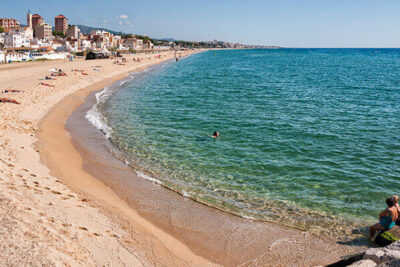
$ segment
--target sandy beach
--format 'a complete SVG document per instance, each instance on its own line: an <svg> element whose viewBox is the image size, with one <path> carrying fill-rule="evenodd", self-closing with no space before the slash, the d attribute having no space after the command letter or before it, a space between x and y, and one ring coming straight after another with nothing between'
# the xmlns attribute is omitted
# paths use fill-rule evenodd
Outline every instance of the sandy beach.
<svg viewBox="0 0 400 267"><path fill-rule="evenodd" d="M133 62L133 56L129 56L126 65L113 64L114 59L90 61L78 60L74 62L55 61L13 64L0 66L0 90L21 90L21 92L1 93L0 97L13 98L22 104L0 103L0 203L0 252L0 265L7 265L136 266L144 265L179 266L211 266L215 265L234 266L308 266L332 263L343 256L363 249L363 247L340 245L331 240L305 232L270 223L260 223L247 220L207 207L144 180L131 185L137 188L137 199L124 199L124 191L113 184L115 172L93 155L71 139L71 133L66 130L67 120L74 112L93 93L116 81L124 78L127 74L173 58L173 53L164 52L159 58L152 55L140 55L142 62ZM54 68L63 70L68 75L52 80L41 81ZM123 173L129 173L122 165L112 165ZM54 85L50 87L38 83ZM97 176L94 170L100 170ZM148 200L154 197L154 202Z"/></svg>

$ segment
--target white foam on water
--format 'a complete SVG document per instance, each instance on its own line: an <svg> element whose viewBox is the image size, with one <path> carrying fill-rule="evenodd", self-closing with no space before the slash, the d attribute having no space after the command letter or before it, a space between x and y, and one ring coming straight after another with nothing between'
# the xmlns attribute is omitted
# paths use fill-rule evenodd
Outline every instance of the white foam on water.
<svg viewBox="0 0 400 267"><path fill-rule="evenodd" d="M157 184L162 185L162 182L159 180L154 178L147 175L142 172L138 171L136 171L136 173L139 177L152 182L153 183Z"/></svg>
<svg viewBox="0 0 400 267"><path fill-rule="evenodd" d="M185 197L190 197L190 194L183 190L182 191L182 196Z"/></svg>
<svg viewBox="0 0 400 267"><path fill-rule="evenodd" d="M121 82L120 84L121 86L128 82L132 81L134 78L134 76L130 75L130 79L127 79Z"/></svg>
<svg viewBox="0 0 400 267"><path fill-rule="evenodd" d="M256 219L252 217L247 215L243 215L241 214L240 216L245 219L250 220L256 220Z"/></svg>
<svg viewBox="0 0 400 267"><path fill-rule="evenodd" d="M111 137L112 131L111 127L107 124L107 121L100 110L99 105L100 105L106 101L111 95L112 91L109 86L104 88L104 89L95 95L96 99L96 104L92 106L92 108L86 113L85 118L93 125L104 133L107 138Z"/></svg>

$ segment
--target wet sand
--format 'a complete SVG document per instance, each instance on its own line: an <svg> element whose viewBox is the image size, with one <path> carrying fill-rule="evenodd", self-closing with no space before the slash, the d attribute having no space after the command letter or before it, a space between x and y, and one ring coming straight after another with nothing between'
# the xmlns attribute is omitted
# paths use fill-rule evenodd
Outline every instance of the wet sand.
<svg viewBox="0 0 400 267"><path fill-rule="evenodd" d="M47 165L77 190L82 190L105 205L101 208L122 219L129 215L129 224L134 217L129 214L136 213L148 224L162 232L171 244L172 248L182 246L201 258L226 266L252 265L271 266L307 266L328 264L338 260L343 256L360 250L360 248L340 245L331 240L309 233L271 223L251 221L208 207L139 177L134 170L115 157L110 151L113 147L101 132L94 127L85 119L85 115L95 102L94 92L106 85L100 84L77 93L62 102L43 122L41 128L47 137L42 137L41 140L49 140L48 131L57 131L57 136L61 135L66 130L71 136L62 141L57 137L57 143L46 144L41 148L48 154L44 156ZM82 178L74 179L72 177L83 177L87 181L101 181L102 185L82 184ZM66 165L68 158L78 159ZM55 124L54 120L60 120L63 124ZM68 175L66 169L75 171ZM137 229L138 225L134 224L133 229ZM110 84L114 79L104 83ZM198 265L198 261L190 264ZM56 151L62 151L58 156Z"/></svg>
<svg viewBox="0 0 400 267"><path fill-rule="evenodd" d="M87 177L72 165L80 166L80 157L68 152L68 146L64 146L54 154L67 155L64 159L65 167L58 173L42 164L41 156L45 157L46 151L40 154L41 145L35 145L41 132L39 126L42 119L55 107L59 107L60 100L84 88L96 84L101 87L100 83L109 79L119 79L127 73L173 58L173 53L161 53L161 57L153 55L127 56L128 62L123 65L113 64L114 60L101 60L91 61L77 60L73 62L63 61L53 61L0 65L0 96L17 100L20 104L0 103L0 266L43 266L100 266L199 265L213 265L209 261L192 253L186 246L145 221L134 212L120 213L107 213L107 205L104 199L96 201L81 189L87 186L93 190L98 182ZM96 187L95 196L110 195L109 202L122 201L117 196L113 199L112 190L103 186ZM57 77L53 80L44 80L45 76L50 74L50 69L63 69L68 76ZM69 136L60 126L60 135L49 135L45 142L60 141ZM60 112L54 119L54 126L65 124ZM140 63L132 61L134 57L143 59ZM70 97L80 102L78 94ZM1 90L20 90L20 92L5 92ZM80 184L75 187L72 181L76 181ZM98 65L102 66L100 71L95 70ZM43 82L53 86L43 86ZM71 174L71 178L62 174Z"/></svg>

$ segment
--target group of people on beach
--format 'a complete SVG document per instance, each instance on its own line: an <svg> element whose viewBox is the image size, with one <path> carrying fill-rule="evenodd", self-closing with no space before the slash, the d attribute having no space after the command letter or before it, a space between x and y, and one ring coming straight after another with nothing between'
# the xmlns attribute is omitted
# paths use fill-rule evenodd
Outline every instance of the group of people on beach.
<svg viewBox="0 0 400 267"><path fill-rule="evenodd" d="M378 234L384 231L388 231L389 230L396 224L396 225L400 225L400 220L399 216L400 212L399 197L395 195L391 197L386 199L387 208L380 213L379 216L379 223L378 223L374 225L370 226L370 237L373 242L378 235Z"/></svg>

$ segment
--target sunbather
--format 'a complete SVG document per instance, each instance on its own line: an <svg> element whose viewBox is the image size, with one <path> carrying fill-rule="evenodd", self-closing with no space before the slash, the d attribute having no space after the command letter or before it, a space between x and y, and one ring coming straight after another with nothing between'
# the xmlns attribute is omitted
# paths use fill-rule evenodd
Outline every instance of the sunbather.
<svg viewBox="0 0 400 267"><path fill-rule="evenodd" d="M394 226L396 221L398 217L398 212L396 207L395 206L395 199L392 197L386 200L386 205L387 203L388 208L383 211L379 214L379 223L376 224L370 227L370 237L372 241L374 241L377 235L375 234L377 233L389 230Z"/></svg>
<svg viewBox="0 0 400 267"><path fill-rule="evenodd" d="M13 99L5 98L0 98L0 103L9 103L20 104L19 102Z"/></svg>
<svg viewBox="0 0 400 267"><path fill-rule="evenodd" d="M22 92L19 90L2 90L4 91L0 91L0 93L11 93Z"/></svg>
<svg viewBox="0 0 400 267"><path fill-rule="evenodd" d="M40 83L40 85L51 87L55 87L56 86L45 83Z"/></svg>

